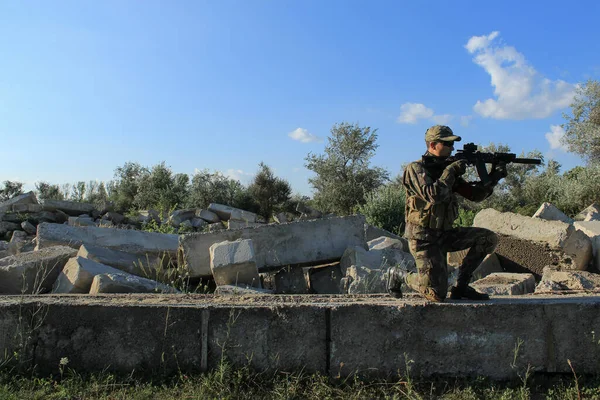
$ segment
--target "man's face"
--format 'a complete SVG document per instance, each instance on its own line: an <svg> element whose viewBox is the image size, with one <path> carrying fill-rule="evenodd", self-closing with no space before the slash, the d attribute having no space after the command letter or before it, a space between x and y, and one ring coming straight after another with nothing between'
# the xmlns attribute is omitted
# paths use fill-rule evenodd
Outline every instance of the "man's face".
<svg viewBox="0 0 600 400"><path fill-rule="evenodd" d="M444 142L438 142L430 143L429 152L434 155L440 157L446 157L450 156L454 149L454 142L450 141L446 141Z"/></svg>

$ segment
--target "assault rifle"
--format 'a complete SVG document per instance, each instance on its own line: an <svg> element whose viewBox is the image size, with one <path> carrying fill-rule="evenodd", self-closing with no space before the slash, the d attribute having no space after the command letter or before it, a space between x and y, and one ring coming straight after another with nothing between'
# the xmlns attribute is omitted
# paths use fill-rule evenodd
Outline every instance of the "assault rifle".
<svg viewBox="0 0 600 400"><path fill-rule="evenodd" d="M475 166L482 183L487 184L491 182L490 175L494 173L496 168L499 164L507 164L511 163L535 165L540 165L542 161L541 159L529 158L518 158L516 154L512 153L504 153L498 152L490 153L478 151L476 143L468 143L464 145L462 150L458 150L456 155L446 158L446 166L458 160L464 160L468 163L466 164ZM490 173L487 172L486 164L492 164L492 168Z"/></svg>

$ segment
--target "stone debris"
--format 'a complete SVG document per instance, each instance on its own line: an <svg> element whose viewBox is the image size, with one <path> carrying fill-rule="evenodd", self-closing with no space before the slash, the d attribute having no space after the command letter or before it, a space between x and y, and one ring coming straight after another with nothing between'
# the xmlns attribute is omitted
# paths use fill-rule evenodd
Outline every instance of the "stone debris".
<svg viewBox="0 0 600 400"><path fill-rule="evenodd" d="M280 224L283 224L289 222L287 216L285 212L281 212L273 216L274 221Z"/></svg>
<svg viewBox="0 0 600 400"><path fill-rule="evenodd" d="M570 218L555 206L551 203L545 202L536 212L532 217L547 220L564 222L569 224L573 223L573 219Z"/></svg>
<svg viewBox="0 0 600 400"><path fill-rule="evenodd" d="M60 271L70 258L74 257L77 251L69 247L63 246L55 246L38 251L26 252L16 255L5 257L0 260L0 294L42 293L46 293L51 290L53 284L56 280Z"/></svg>
<svg viewBox="0 0 600 400"><path fill-rule="evenodd" d="M323 213L310 207L305 204L301 202L299 202L296 207L296 211L300 213L301 213L301 219L305 220L318 219L323 217Z"/></svg>
<svg viewBox="0 0 600 400"><path fill-rule="evenodd" d="M24 221L21 223L21 227L27 234L31 235L35 235L37 231L37 227L28 221Z"/></svg>
<svg viewBox="0 0 600 400"><path fill-rule="evenodd" d="M103 247L85 244L80 247L76 256L92 260L115 268L128 273L142 277L154 279L169 275L169 267L170 257L162 257L155 255L141 255L128 253Z"/></svg>
<svg viewBox="0 0 600 400"><path fill-rule="evenodd" d="M247 211L224 205L215 203L211 203L208 207L208 210L218 215L221 220L227 221L231 219L249 222L257 222L257 215L253 213Z"/></svg>
<svg viewBox="0 0 600 400"><path fill-rule="evenodd" d="M226 241L213 244L210 248L210 265L212 274L218 286L227 285L246 285L259 288L261 287L260 279L256 263L256 259L252 240L246 239L241 239L234 241Z"/></svg>
<svg viewBox="0 0 600 400"><path fill-rule="evenodd" d="M68 218L68 225L71 226L97 226L97 224L92 217L88 216L82 217L81 216L75 217L73 216Z"/></svg>
<svg viewBox="0 0 600 400"><path fill-rule="evenodd" d="M264 225L265 224L254 222L247 222L247 221L231 219L227 221L227 229L231 230L234 229L239 229L251 227L259 227Z"/></svg>
<svg viewBox="0 0 600 400"><path fill-rule="evenodd" d="M373 226L369 224L364 224L365 236L365 240L368 242L375 239L382 237L388 237L394 239L403 240L407 240L403 238L384 229L379 228ZM407 244L407 250L408 248L408 242Z"/></svg>
<svg viewBox="0 0 600 400"><path fill-rule="evenodd" d="M169 217L167 222L174 227L178 228L183 222L188 221L195 217L196 213L196 209L186 209L182 210L177 210L172 213Z"/></svg>
<svg viewBox="0 0 600 400"><path fill-rule="evenodd" d="M87 203L73 201L57 200L51 200L47 199L47 200L42 201L43 210L48 211L54 211L59 210L71 216L79 216L82 214L86 214L90 215L95 209L94 205Z"/></svg>
<svg viewBox="0 0 600 400"><path fill-rule="evenodd" d="M408 240L404 238L394 238L387 236L383 236L367 241L368 251L385 250L399 250L405 252L409 252Z"/></svg>
<svg viewBox="0 0 600 400"><path fill-rule="evenodd" d="M178 290L170 286L156 281L125 273L124 271L117 273L100 274L95 276L92 282L90 289L89 294L94 295L106 293L180 293Z"/></svg>
<svg viewBox="0 0 600 400"><path fill-rule="evenodd" d="M208 226L208 222L203 219L199 217L193 217L190 221L191 227L196 229L197 230L201 230Z"/></svg>
<svg viewBox="0 0 600 400"><path fill-rule="evenodd" d="M475 216L473 226L487 228L497 233L524 240L547 244L551 250L559 250L572 259L571 268L578 270L586 270L592 257L592 245L590 240L583 232L576 230L574 226L560 221L549 221L537 218L530 218L510 212L501 213L493 209L486 209L481 211Z"/></svg>
<svg viewBox="0 0 600 400"><path fill-rule="evenodd" d="M19 195L7 200L0 203L0 212L12 211L12 207L25 204L38 204L37 198L34 193L31 191L26 193Z"/></svg>
<svg viewBox="0 0 600 400"><path fill-rule="evenodd" d="M52 289L52 293L58 294L83 293L89 293L92 282L95 276L101 274L120 273L121 271L110 266L99 263L95 261L78 256L68 260L55 282Z"/></svg>
<svg viewBox="0 0 600 400"><path fill-rule="evenodd" d="M350 283L348 289L348 294L358 294L381 293L387 293L386 287L387 279L387 269L383 270L380 269L376 270L365 267L359 267L352 265L347 271L347 275L350 279Z"/></svg>
<svg viewBox="0 0 600 400"><path fill-rule="evenodd" d="M584 271L579 271L561 270L556 267L546 267L544 271L542 278L535 290L535 294L542 293L548 293L564 291L581 291L600 292L600 274Z"/></svg>
<svg viewBox="0 0 600 400"><path fill-rule="evenodd" d="M593 204L589 206L574 217L575 221L600 221L600 205L596 203L593 203Z"/></svg>
<svg viewBox="0 0 600 400"><path fill-rule="evenodd" d="M125 217L121 214L115 212L109 211L102 215L101 220L110 221L115 225L119 225L123 223L125 221Z"/></svg>
<svg viewBox="0 0 600 400"><path fill-rule="evenodd" d="M589 237L592 243L593 255L593 265L596 270L596 272L600 272L600 220L595 221L582 221L574 223L575 228L583 233L588 237Z"/></svg>
<svg viewBox="0 0 600 400"><path fill-rule="evenodd" d="M343 276L340 267L340 263L333 263L324 265L306 268L306 274L308 278L309 289L311 293L324 294L340 294L340 281Z"/></svg>
<svg viewBox="0 0 600 400"><path fill-rule="evenodd" d="M262 286L268 289L273 289L276 294L305 294L310 292L309 284L304 269L302 268L291 266L287 266L273 274L273 285L267 286Z"/></svg>
<svg viewBox="0 0 600 400"><path fill-rule="evenodd" d="M536 283L533 274L507 273L493 273L470 284L479 291L491 295L522 295L532 293L535 291Z"/></svg>
<svg viewBox="0 0 600 400"><path fill-rule="evenodd" d="M201 209L196 212L196 216L202 219L210 224L220 222L220 219L218 215L211 211L205 209Z"/></svg>

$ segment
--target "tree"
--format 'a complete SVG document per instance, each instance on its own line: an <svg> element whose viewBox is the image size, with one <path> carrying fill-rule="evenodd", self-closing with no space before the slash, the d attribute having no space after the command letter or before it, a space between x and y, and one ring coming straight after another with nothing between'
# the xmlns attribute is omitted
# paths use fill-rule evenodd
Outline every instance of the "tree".
<svg viewBox="0 0 600 400"><path fill-rule="evenodd" d="M23 183L19 182L7 180L3 182L4 187L0 189L0 202L8 200L13 197L14 197L23 193Z"/></svg>
<svg viewBox="0 0 600 400"><path fill-rule="evenodd" d="M135 198L139 191L141 179L150 174L150 171L146 168L135 162L127 162L121 167L117 167L115 171L115 181L111 182L110 199L114 202L117 209L125 212L131 210L134 206L135 202Z"/></svg>
<svg viewBox="0 0 600 400"><path fill-rule="evenodd" d="M46 182L42 181L35 184L38 199L43 200L64 200L64 196L58 184L50 184Z"/></svg>
<svg viewBox="0 0 600 400"><path fill-rule="evenodd" d="M382 186L368 195L365 204L359 207L359 212L365 216L367 223L399 235L402 234L405 218L406 193L401 181L401 176L399 176L392 182Z"/></svg>
<svg viewBox="0 0 600 400"><path fill-rule="evenodd" d="M307 154L305 167L316 174L315 178L310 178L309 182L315 190L314 200L316 205L319 209L345 215L353 213L357 207L365 203L367 195L371 193L389 179L389 173L380 167L369 167L369 162L378 147L375 142L377 138L376 129L372 131L370 127L360 127L356 124L351 124L345 122L332 126L324 155Z"/></svg>
<svg viewBox="0 0 600 400"><path fill-rule="evenodd" d="M273 213L273 211L281 211L284 207L286 202L290 200L291 188L288 182L275 176L270 168L262 162L259 165L259 170L253 181L248 188L248 192L257 204L259 214L268 219Z"/></svg>
<svg viewBox="0 0 600 400"><path fill-rule="evenodd" d="M572 116L564 113L563 117L568 121L561 126L565 129L565 133L561 140L566 145L570 151L580 155L590 163L600 163L600 82L593 80L589 80L577 88L575 97L571 107Z"/></svg>
<svg viewBox="0 0 600 400"><path fill-rule="evenodd" d="M246 188L237 180L231 179L225 176L219 171L212 173L206 169L194 173L189 191L188 206L200 208L207 208L210 203L217 203L252 211L251 200Z"/></svg>

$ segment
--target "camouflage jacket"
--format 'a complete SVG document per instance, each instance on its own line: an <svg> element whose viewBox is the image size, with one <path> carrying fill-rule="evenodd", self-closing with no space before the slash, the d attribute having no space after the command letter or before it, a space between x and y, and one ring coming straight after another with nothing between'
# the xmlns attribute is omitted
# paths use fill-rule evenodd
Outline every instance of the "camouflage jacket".
<svg viewBox="0 0 600 400"><path fill-rule="evenodd" d="M410 239L429 240L440 236L443 231L451 229L454 221L458 215L458 204L456 194L473 201L481 201L490 196L493 190L493 186L484 186L481 182L469 183L460 177L455 177L453 173L445 169L445 163L426 163L421 160L409 164L404 172L403 182L406 192L406 207L405 211L406 227L405 236Z"/></svg>

